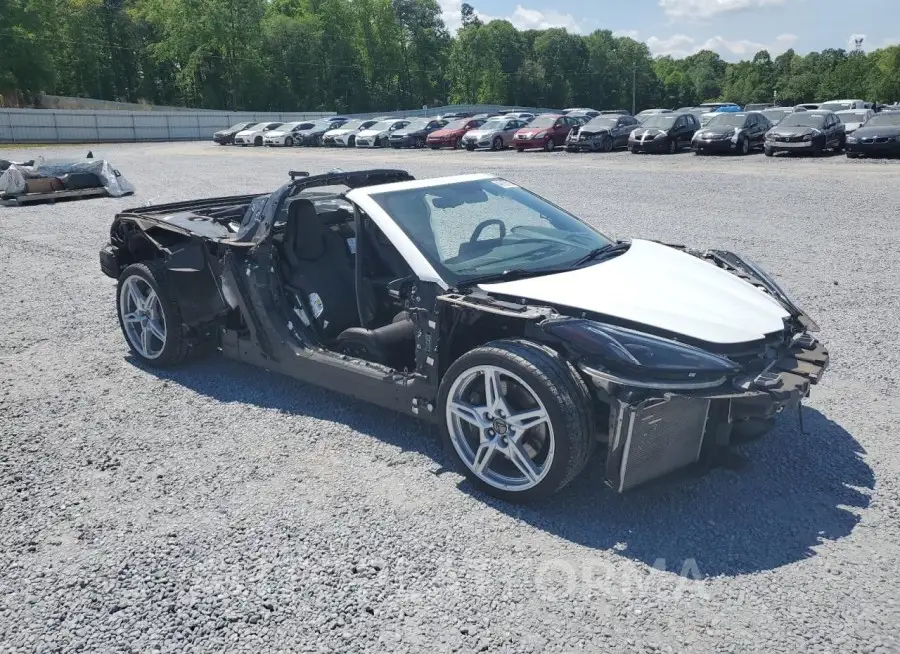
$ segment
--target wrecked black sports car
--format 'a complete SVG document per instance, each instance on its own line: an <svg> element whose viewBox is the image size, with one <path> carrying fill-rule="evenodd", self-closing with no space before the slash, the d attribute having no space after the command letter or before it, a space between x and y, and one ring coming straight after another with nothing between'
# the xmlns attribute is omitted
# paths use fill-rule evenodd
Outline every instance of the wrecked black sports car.
<svg viewBox="0 0 900 654"><path fill-rule="evenodd" d="M734 442L764 435L779 412L799 404L828 364L828 351L809 334L817 327L758 266L730 252L693 250L646 240L614 241L555 205L505 179L483 173L418 181L400 169L309 175L293 172L291 181L272 193L200 200L130 209L117 215L99 259L103 273L118 280L117 303L120 326L136 359L157 366L175 365L193 354L219 349L227 356L437 423L461 469L477 487L505 499L524 500L550 495L574 480L599 446L604 450L606 482L620 492L714 456Z"/></svg>

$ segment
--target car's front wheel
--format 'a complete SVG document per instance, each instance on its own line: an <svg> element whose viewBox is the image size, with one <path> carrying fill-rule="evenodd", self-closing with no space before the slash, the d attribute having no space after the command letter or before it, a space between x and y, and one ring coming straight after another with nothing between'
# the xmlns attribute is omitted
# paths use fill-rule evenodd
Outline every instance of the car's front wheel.
<svg viewBox="0 0 900 654"><path fill-rule="evenodd" d="M742 137L739 144L740 152L743 156L749 154L750 150L750 143L748 138Z"/></svg>
<svg viewBox="0 0 900 654"><path fill-rule="evenodd" d="M263 145L263 139L261 136L257 136L254 141L254 145L258 147Z"/></svg>
<svg viewBox="0 0 900 654"><path fill-rule="evenodd" d="M183 334L180 311L169 289L165 268L158 260L129 265L119 277L117 295L117 311L121 329L132 352L143 363L163 367L180 363L189 352L189 345Z"/></svg>
<svg viewBox="0 0 900 654"><path fill-rule="evenodd" d="M289 136L285 138L284 145L287 147L293 147L293 141L292 137Z"/></svg>
<svg viewBox="0 0 900 654"><path fill-rule="evenodd" d="M465 475L479 489L504 500L527 501L549 496L569 484L584 468L593 450L594 423L590 395L583 381L557 353L527 341L502 339L467 352L449 368L441 384L438 405L442 433L449 450Z"/></svg>

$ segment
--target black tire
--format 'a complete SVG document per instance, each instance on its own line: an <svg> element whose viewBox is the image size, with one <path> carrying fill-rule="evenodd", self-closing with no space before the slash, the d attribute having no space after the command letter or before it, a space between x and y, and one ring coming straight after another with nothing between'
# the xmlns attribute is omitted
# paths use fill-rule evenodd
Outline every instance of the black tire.
<svg viewBox="0 0 900 654"><path fill-rule="evenodd" d="M463 145L462 137L459 137L456 141L454 145L454 149L462 149Z"/></svg>
<svg viewBox="0 0 900 654"><path fill-rule="evenodd" d="M544 149L547 152L552 152L555 150L556 146L554 139L550 137L545 144Z"/></svg>
<svg viewBox="0 0 900 654"><path fill-rule="evenodd" d="M745 155L749 154L750 150L750 143L748 138L742 137L740 141L739 148L739 152L741 155Z"/></svg>
<svg viewBox="0 0 900 654"><path fill-rule="evenodd" d="M505 148L502 137L497 136L499 137L495 137L492 143L492 149L495 151L501 151Z"/></svg>
<svg viewBox="0 0 900 654"><path fill-rule="evenodd" d="M838 154L843 153L845 149L845 137L842 137L837 146L835 147L834 152Z"/></svg>
<svg viewBox="0 0 900 654"><path fill-rule="evenodd" d="M284 143L286 147L293 147L293 140L291 136L287 136Z"/></svg>
<svg viewBox="0 0 900 654"><path fill-rule="evenodd" d="M474 143L470 143L466 144L465 149L470 152L475 151L476 147Z"/></svg>
<svg viewBox="0 0 900 654"><path fill-rule="evenodd" d="M527 150L524 148L516 148L517 152L519 153L523 153Z"/></svg>
<svg viewBox="0 0 900 654"><path fill-rule="evenodd" d="M263 139L261 136L257 136L254 140L254 146L262 146L263 144Z"/></svg>
<svg viewBox="0 0 900 654"><path fill-rule="evenodd" d="M614 144L612 137L605 137L601 146L601 152L607 153L612 152Z"/></svg>
<svg viewBox="0 0 900 654"><path fill-rule="evenodd" d="M356 139L354 135L352 135L348 137L348 147L355 147L355 141Z"/></svg>
<svg viewBox="0 0 900 654"><path fill-rule="evenodd" d="M425 139L422 137L416 137L415 142L415 146L413 146L417 149L421 149L425 147Z"/></svg>
<svg viewBox="0 0 900 654"><path fill-rule="evenodd" d="M768 146L764 146L764 153L766 157L773 157L774 155L774 150Z"/></svg>
<svg viewBox="0 0 900 654"><path fill-rule="evenodd" d="M167 273L161 261L152 260L130 265L120 275L117 286L116 305L119 324L126 342L135 358L147 365L158 367L168 367L178 365L187 357L191 349L190 345L184 334L180 310L169 287ZM166 327L166 341L161 353L155 358L147 358L136 349L127 335L122 317L121 294L122 287L126 280L134 276L142 278L155 292L159 300Z"/></svg>
<svg viewBox="0 0 900 654"><path fill-rule="evenodd" d="M667 150L669 154L675 154L678 150L678 145L676 139L670 139L667 146Z"/></svg>
<svg viewBox="0 0 900 654"><path fill-rule="evenodd" d="M440 148L440 146L431 146L429 147L433 150L439 150Z"/></svg>
<svg viewBox="0 0 900 654"><path fill-rule="evenodd" d="M459 469L477 489L506 501L527 502L545 498L559 491L574 480L584 468L594 450L595 422L591 396L586 385L573 368L554 351L525 340L497 340L468 352L452 364L443 378L438 395L438 411L440 427L445 446ZM480 479L463 461L453 444L448 425L446 408L450 390L455 380L472 368L481 365L489 365L501 368L515 374L529 385L546 408L554 436L555 452L547 474L537 485L522 491L514 491L498 488Z"/></svg>
<svg viewBox="0 0 900 654"><path fill-rule="evenodd" d="M846 152L846 157L849 159L855 159L860 158L860 154L858 153Z"/></svg>

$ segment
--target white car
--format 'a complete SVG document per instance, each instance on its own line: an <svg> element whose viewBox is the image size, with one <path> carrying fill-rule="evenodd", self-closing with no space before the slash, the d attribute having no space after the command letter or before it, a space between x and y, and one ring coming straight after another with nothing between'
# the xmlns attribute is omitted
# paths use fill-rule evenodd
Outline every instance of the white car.
<svg viewBox="0 0 900 654"><path fill-rule="evenodd" d="M857 99L846 99L842 100L834 100L819 104L817 109L831 111L836 113L842 111L856 109L866 109L871 108L871 103Z"/></svg>
<svg viewBox="0 0 900 654"><path fill-rule="evenodd" d="M285 123L280 126L265 133L263 141L265 146L277 146L292 147L296 141L295 134L300 131L311 128L315 123L312 121L299 121L295 122Z"/></svg>
<svg viewBox="0 0 900 654"><path fill-rule="evenodd" d="M388 147L391 133L409 124L410 119L396 118L379 121L367 129L359 132L355 139L355 147L360 148L365 148Z"/></svg>
<svg viewBox="0 0 900 654"><path fill-rule="evenodd" d="M619 493L703 460L712 462L730 446L765 435L780 415L799 405L828 366L829 352L809 333L817 327L767 273L745 258L724 250L694 250L647 240L616 241L553 203L504 178L482 173L417 180L403 170L379 169L296 177L271 194L183 202L130 209L117 215L100 258L102 272L118 280L117 305L120 328L136 359L151 368L176 365L188 355L208 350L389 408L438 427L457 466L479 489L512 501L550 496L574 480L600 448L592 473ZM147 230L185 235L218 264L180 277L172 271L185 263L155 238L130 238ZM362 286L355 284L360 260L385 271ZM238 216L248 214L243 222L209 219L210 214ZM710 480L708 491L731 480ZM240 268L228 261L239 251Z"/></svg>
<svg viewBox="0 0 900 654"><path fill-rule="evenodd" d="M355 119L346 123L339 128L327 131L323 136L322 141L323 146L350 147L354 147L356 137L358 133L367 129L377 123L380 119Z"/></svg>
<svg viewBox="0 0 900 654"><path fill-rule="evenodd" d="M280 122L262 122L249 129L239 132L235 135L234 142L235 145L246 146L250 145L255 146L263 146L265 135L269 132L284 125Z"/></svg>
<svg viewBox="0 0 900 654"><path fill-rule="evenodd" d="M835 112L839 119L844 125L846 134L850 134L854 132L876 114L872 109L852 109L850 110L844 110Z"/></svg>

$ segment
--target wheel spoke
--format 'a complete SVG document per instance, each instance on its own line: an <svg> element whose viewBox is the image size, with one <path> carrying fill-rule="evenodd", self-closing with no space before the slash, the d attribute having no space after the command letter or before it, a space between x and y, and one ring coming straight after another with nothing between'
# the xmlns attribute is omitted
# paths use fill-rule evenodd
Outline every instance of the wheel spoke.
<svg viewBox="0 0 900 654"><path fill-rule="evenodd" d="M155 305L157 298L155 292L150 288L148 294L144 300L143 308L148 311L151 311L155 309L154 305Z"/></svg>
<svg viewBox="0 0 900 654"><path fill-rule="evenodd" d="M541 472L535 465L519 441L515 440L510 440L507 450L507 457L523 475L529 482L534 483L539 479Z"/></svg>
<svg viewBox="0 0 900 654"><path fill-rule="evenodd" d="M146 356L150 355L152 351L150 347L150 339L151 333L146 324L144 324L141 329L141 333L140 337L141 341L142 354Z"/></svg>
<svg viewBox="0 0 900 654"><path fill-rule="evenodd" d="M489 465L496 451L496 447L493 441L487 441L479 446L475 454L473 464L474 471L479 474L483 473Z"/></svg>
<svg viewBox="0 0 900 654"><path fill-rule="evenodd" d="M136 286L133 282L128 282L128 294L133 304L135 309L140 309L143 307L144 299L141 295Z"/></svg>
<svg viewBox="0 0 900 654"><path fill-rule="evenodd" d="M483 413L486 411L486 407L476 407L457 401L449 403L450 412L462 420L482 430L486 426L486 422L483 417Z"/></svg>
<svg viewBox="0 0 900 654"><path fill-rule="evenodd" d="M164 344L165 344L166 334L163 328L155 321L151 319L152 320L148 320L145 326L145 330L150 332L154 336Z"/></svg>
<svg viewBox="0 0 900 654"><path fill-rule="evenodd" d="M488 409L492 414L496 415L499 411L503 411L505 415L509 413L504 399L502 393L501 381L499 372L495 369L491 368L484 371L485 385L485 399Z"/></svg>
<svg viewBox="0 0 900 654"><path fill-rule="evenodd" d="M142 317L135 312L132 313L128 313L123 316L123 321L126 323L139 323Z"/></svg>
<svg viewBox="0 0 900 654"><path fill-rule="evenodd" d="M546 411L542 408L535 409L513 414L506 418L506 422L517 431L517 436L520 437L523 432L544 423L548 421L549 417Z"/></svg>

